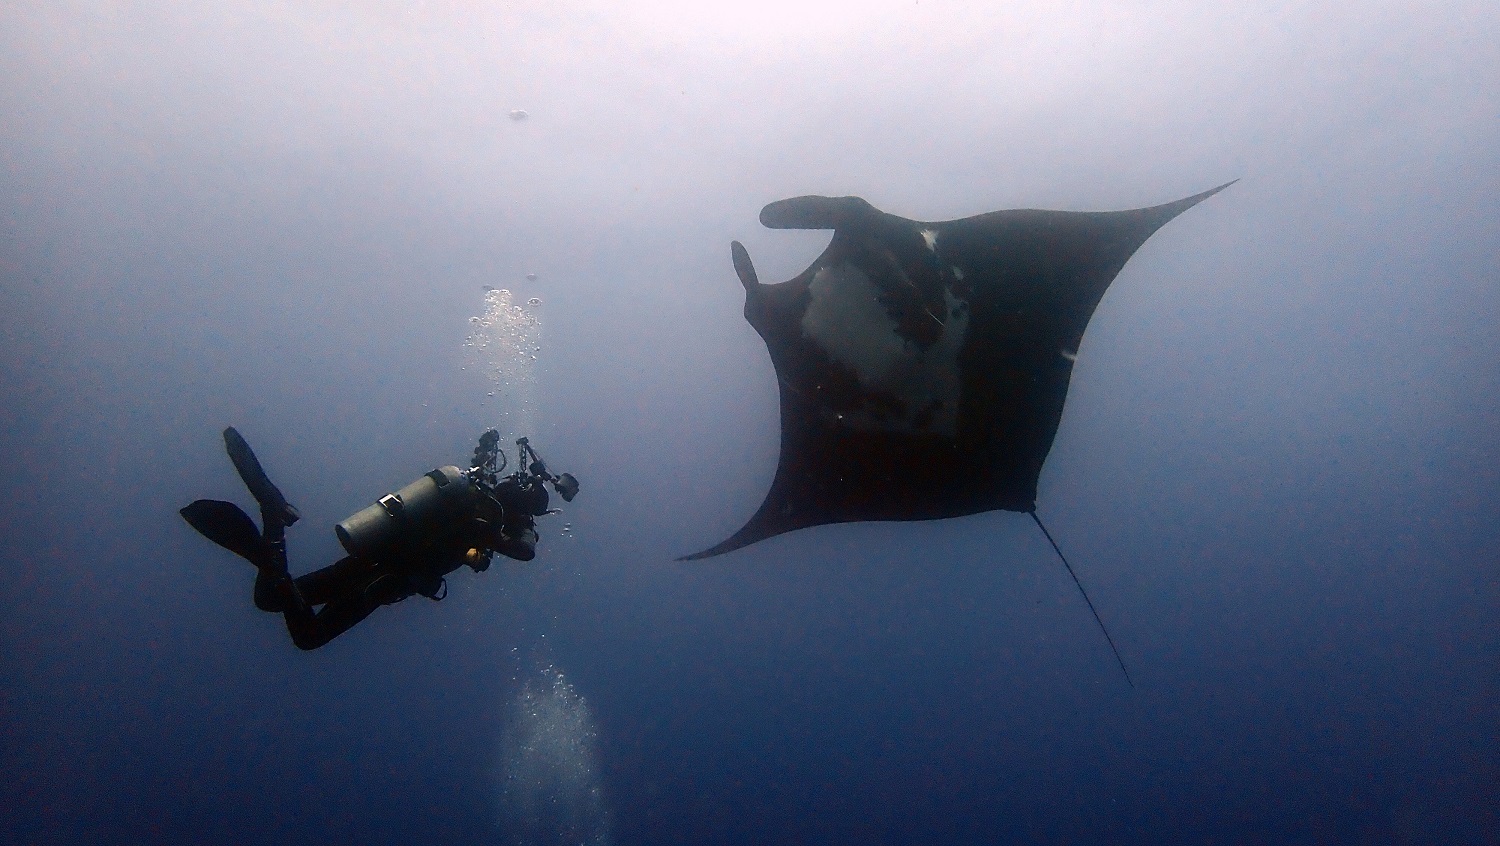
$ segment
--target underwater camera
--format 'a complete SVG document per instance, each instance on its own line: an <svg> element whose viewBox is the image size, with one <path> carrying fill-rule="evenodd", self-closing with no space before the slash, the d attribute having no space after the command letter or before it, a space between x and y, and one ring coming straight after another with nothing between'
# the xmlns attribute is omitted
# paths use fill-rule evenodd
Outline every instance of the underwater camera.
<svg viewBox="0 0 1500 846"><path fill-rule="evenodd" d="M519 461L528 468L532 476L551 483L555 491L567 502L571 502L579 491L579 483L571 473L565 473L554 477L547 469L543 460L530 445L528 438L522 437L516 440Z"/></svg>

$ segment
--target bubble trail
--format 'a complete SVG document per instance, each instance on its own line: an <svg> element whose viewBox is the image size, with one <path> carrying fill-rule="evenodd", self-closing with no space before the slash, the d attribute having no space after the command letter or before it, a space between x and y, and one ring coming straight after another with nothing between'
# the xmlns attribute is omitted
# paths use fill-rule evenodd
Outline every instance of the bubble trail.
<svg viewBox="0 0 1500 846"><path fill-rule="evenodd" d="M503 741L499 810L504 841L522 846L609 846L610 817L603 793L597 754L597 734L592 714L585 700L555 667L547 666L526 682L510 705Z"/></svg>
<svg viewBox="0 0 1500 846"><path fill-rule="evenodd" d="M519 436L533 436L536 432L536 354L541 348L540 298L531 298L522 306L510 290L486 286L483 313L469 319L470 331L464 342L468 364L481 372L489 384L486 394L486 402L492 401L499 406L497 425L508 442Z"/></svg>

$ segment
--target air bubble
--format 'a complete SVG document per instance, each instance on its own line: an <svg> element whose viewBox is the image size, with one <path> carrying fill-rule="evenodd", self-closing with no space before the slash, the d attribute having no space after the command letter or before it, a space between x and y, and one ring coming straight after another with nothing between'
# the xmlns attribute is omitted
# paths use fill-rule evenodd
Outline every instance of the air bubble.
<svg viewBox="0 0 1500 846"><path fill-rule="evenodd" d="M610 841L611 814L600 781L601 768L597 748L598 732L587 702L554 666L532 671L506 711L501 745L500 822L508 828L524 831L550 831L568 835L548 839L587 846L602 846Z"/></svg>
<svg viewBox="0 0 1500 846"><path fill-rule="evenodd" d="M530 304L519 304L513 292L502 288L495 288L485 292L483 312L470 320L470 332L464 343L466 354L464 369L473 365L488 381L485 397L494 403L502 418L495 425L510 437L533 434L535 426L533 395L535 388L535 353L540 347L540 326Z"/></svg>

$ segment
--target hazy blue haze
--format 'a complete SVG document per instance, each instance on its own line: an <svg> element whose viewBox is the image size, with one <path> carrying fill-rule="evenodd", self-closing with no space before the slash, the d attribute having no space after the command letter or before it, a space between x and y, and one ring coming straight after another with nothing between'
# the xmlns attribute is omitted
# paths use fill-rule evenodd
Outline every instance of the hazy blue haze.
<svg viewBox="0 0 1500 846"><path fill-rule="evenodd" d="M1313 4L1218 12L1196 3L995 6L928 1L849 4L413 5L219 4L182 12L147 4L8 4L0 14L0 530L0 843L505 843L932 843L1495 844L1500 825L1500 329L1500 9L1493 2ZM1066 414L1041 481L1040 510L1087 585L1137 681L1132 692L1047 543L1022 514L804 530L707 563L670 563L725 536L755 510L775 468L776 383L761 342L744 321L727 243L745 241L765 282L790 278L817 254L828 235L760 229L760 206L797 193L858 194L893 214L935 220L1012 207L1115 209L1162 203L1238 177L1243 181L1165 227L1129 263L1101 304L1080 350ZM455 577L444 603L402 602L315 654L294 650L279 619L250 605L251 568L189 531L175 509L198 496L248 500L223 453L218 430L236 424L305 518L290 534L296 572L334 560L333 523L434 466L463 460L496 412L462 345L487 284L544 300L534 442L584 493L543 528L538 561Z"/></svg>

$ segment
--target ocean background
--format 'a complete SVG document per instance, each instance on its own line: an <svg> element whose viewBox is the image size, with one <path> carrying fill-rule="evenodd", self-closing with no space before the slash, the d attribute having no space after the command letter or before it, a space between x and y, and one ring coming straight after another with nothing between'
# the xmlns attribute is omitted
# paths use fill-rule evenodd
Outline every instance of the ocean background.
<svg viewBox="0 0 1500 846"><path fill-rule="evenodd" d="M564 3L13 3L0 8L0 809L3 844L1497 844L1500 821L1500 9L1492 2L1326 4L848 2ZM744 241L765 282L791 278L820 253L829 233L766 231L756 221L763 204L796 194L859 195L888 212L929 221L1018 207L1103 211L1165 203L1238 177L1242 181L1166 226L1135 255L1102 301L1080 349L1062 425L1041 478L1039 510L1087 587L1137 683L1131 690L1067 574L1026 516L999 512L940 522L817 527L704 562L673 563L738 529L770 486L778 445L777 389L764 345L746 323L727 244ZM441 605L418 597L385 609L317 653L298 652L279 619L251 606L252 568L190 531L176 509L200 496L251 503L221 449L224 426L238 426L304 519L289 532L294 573L338 558L332 524L440 464L465 462L483 428L524 425L550 466L582 480L579 498L542 522L538 560L455 574ZM496 292L503 288L537 320L533 351L472 342Z"/></svg>

